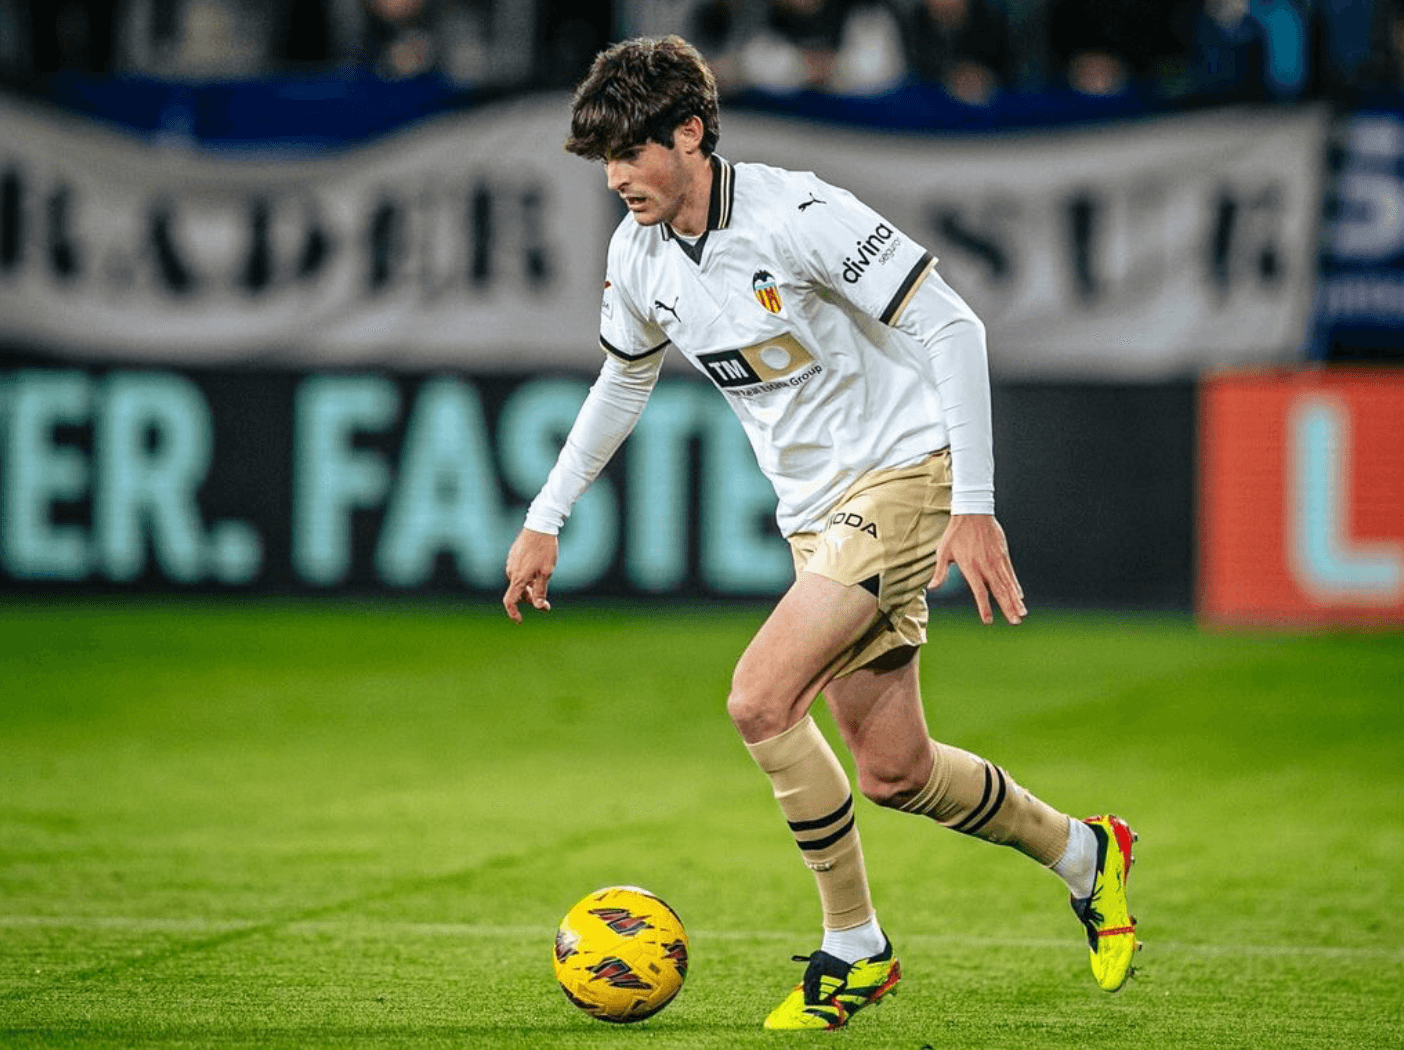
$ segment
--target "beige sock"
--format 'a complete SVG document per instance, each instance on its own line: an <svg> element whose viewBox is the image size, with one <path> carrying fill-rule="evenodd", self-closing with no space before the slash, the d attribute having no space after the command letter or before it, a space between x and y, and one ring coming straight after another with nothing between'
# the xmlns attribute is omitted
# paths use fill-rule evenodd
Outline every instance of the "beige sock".
<svg viewBox="0 0 1404 1050"><path fill-rule="evenodd" d="M806 862L814 874L821 897L824 929L839 930L859 925L874 917L859 835L856 828L851 785L835 754L811 717L807 715L801 722L776 736L747 746L754 760L771 779L773 791Z"/></svg>
<svg viewBox="0 0 1404 1050"><path fill-rule="evenodd" d="M974 754L933 741L934 768L928 783L917 795L900 807L903 811L925 815L948 828L1002 845L1010 845L1048 867L1058 862L1067 847L1070 819L1023 789L1001 769Z"/></svg>

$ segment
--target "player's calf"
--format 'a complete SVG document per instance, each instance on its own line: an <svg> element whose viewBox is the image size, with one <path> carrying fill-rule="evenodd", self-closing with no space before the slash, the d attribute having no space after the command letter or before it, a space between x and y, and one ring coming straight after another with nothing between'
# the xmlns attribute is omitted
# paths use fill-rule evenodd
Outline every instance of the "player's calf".
<svg viewBox="0 0 1404 1050"><path fill-rule="evenodd" d="M934 741L930 741L933 760L931 775L917 793L898 806L902 811L926 815L944 827L1001 845L1010 845L1050 868L1059 860L1068 842L1068 818L1021 787L1002 769L972 753Z"/></svg>

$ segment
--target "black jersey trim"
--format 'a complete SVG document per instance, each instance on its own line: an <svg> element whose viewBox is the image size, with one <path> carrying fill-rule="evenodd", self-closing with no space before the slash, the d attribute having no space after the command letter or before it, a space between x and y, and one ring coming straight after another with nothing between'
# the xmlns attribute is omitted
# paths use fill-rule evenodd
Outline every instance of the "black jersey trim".
<svg viewBox="0 0 1404 1050"><path fill-rule="evenodd" d="M641 360L661 351L671 342L667 339L652 348L636 353L630 353L614 346L602 334L599 341L602 349L608 353L625 361L634 362Z"/></svg>
<svg viewBox="0 0 1404 1050"><path fill-rule="evenodd" d="M907 305L913 293L925 279L935 262L933 254L927 250L911 270L878 319L889 326L894 325Z"/></svg>
<svg viewBox="0 0 1404 1050"><path fill-rule="evenodd" d="M709 207L708 226L712 229L725 229L729 227L734 203L734 170L731 164L714 154L712 158L714 176Z"/></svg>
<svg viewBox="0 0 1404 1050"><path fill-rule="evenodd" d="M671 237L683 251L695 264L700 265L704 247L711 230L707 230L694 241L689 241L675 234Z"/></svg>

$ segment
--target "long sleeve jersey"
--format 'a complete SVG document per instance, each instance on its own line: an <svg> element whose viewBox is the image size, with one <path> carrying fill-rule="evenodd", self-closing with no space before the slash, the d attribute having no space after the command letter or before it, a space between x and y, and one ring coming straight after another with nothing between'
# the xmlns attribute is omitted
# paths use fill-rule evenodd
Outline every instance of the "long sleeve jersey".
<svg viewBox="0 0 1404 1050"><path fill-rule="evenodd" d="M908 465L949 446L953 465L952 513L993 513L994 499L988 372L983 324L939 275L932 254L848 192L809 174L758 164L731 164L715 155L707 230L694 242L678 236L665 224L645 228L626 216L610 240L599 339L607 357L548 480L527 513L526 527L554 535L575 502L624 440L643 410L668 348L673 347L717 386L740 420L762 470L776 489L778 526L784 535L819 529L832 506L857 478L873 470Z"/></svg>

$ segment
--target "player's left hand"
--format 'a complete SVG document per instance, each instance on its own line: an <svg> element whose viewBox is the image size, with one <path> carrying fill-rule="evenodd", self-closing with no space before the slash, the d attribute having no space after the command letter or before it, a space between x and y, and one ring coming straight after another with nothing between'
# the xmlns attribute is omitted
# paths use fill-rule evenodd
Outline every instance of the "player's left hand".
<svg viewBox="0 0 1404 1050"><path fill-rule="evenodd" d="M991 594L1008 623L1018 625L1027 614L1023 591L1012 565L1004 532L994 515L964 514L953 516L938 546L935 570L929 587L936 588L943 583L952 563L958 566L972 592L982 621L987 624L993 623Z"/></svg>

